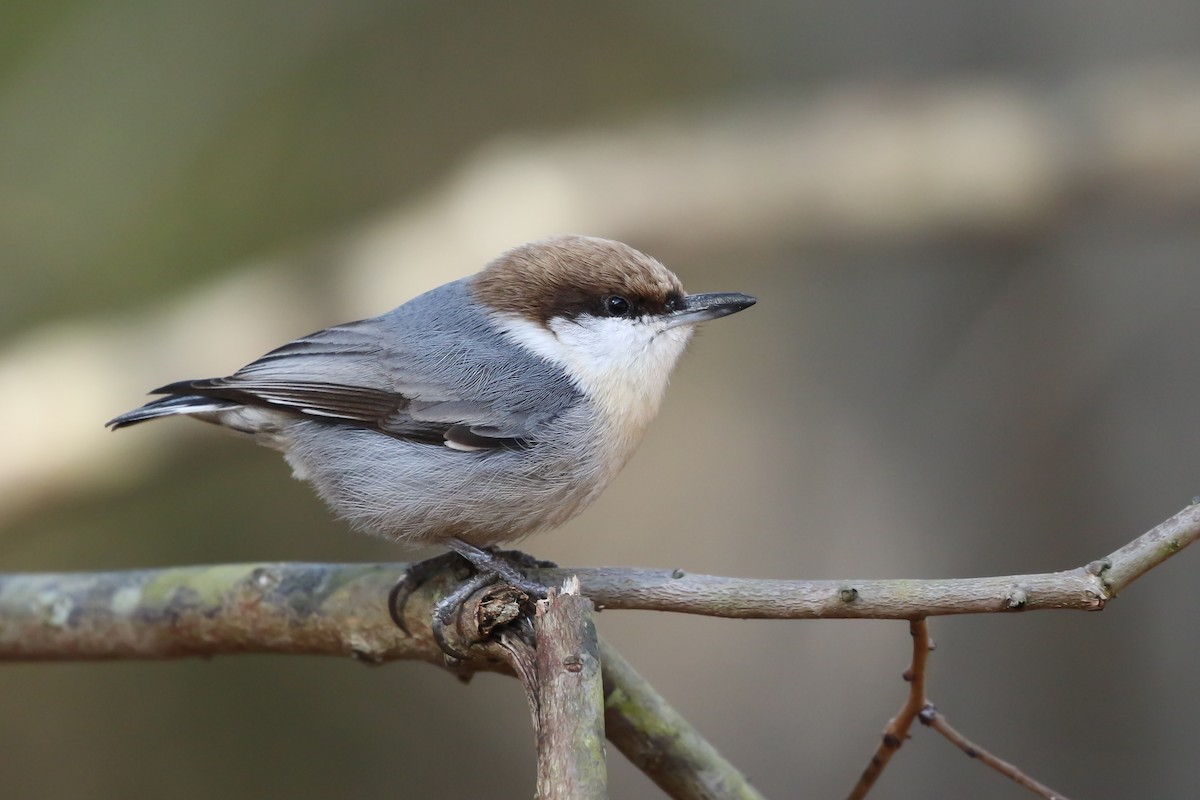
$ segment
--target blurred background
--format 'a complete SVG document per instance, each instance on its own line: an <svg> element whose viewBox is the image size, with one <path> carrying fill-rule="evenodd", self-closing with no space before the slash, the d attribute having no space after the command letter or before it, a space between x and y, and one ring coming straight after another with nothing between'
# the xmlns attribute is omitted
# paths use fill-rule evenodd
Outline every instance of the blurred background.
<svg viewBox="0 0 1200 800"><path fill-rule="evenodd" d="M761 298L754 310L706 328L679 369L660 418L632 463L591 510L563 529L525 542L526 550L566 565L641 565L744 576L830 578L973 576L1068 569L1109 553L1200 495L1200 342L1200 5L1186 2L676 2L445 3L350 1L101 3L5 2L0 27L0 570L97 570L259 560L398 561L414 555L345 530L272 453L186 420L108 434L102 422L140 403L145 390L176 379L224 374L288 339L330 324L380 313L425 289L476 270L504 248L551 233L576 232L620 238L663 259L693 291L738 290ZM422 663L376 668L321 658L236 657L207 662L4 665L0 670L0 796L7 798L246 797L530 797L534 775L532 732L517 683L485 674L467 685ZM1199 793L1200 567L1191 551L1149 574L1103 614L1056 613L934 620L930 694L955 726L1058 790L1075 797L1193 797ZM613 611L598 618L599 629L770 798L844 796L905 694L908 628L899 622L740 622ZM1022 797L1017 789L920 728L877 787L880 798ZM614 798L656 797L657 790L614 753L609 765Z"/></svg>

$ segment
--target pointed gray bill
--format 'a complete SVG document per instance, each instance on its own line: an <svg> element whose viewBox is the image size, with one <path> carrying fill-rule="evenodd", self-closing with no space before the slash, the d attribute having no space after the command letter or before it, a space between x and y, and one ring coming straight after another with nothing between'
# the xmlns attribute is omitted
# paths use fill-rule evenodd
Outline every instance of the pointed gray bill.
<svg viewBox="0 0 1200 800"><path fill-rule="evenodd" d="M664 317L664 330L687 324L694 324L734 314L755 304L756 298L741 293L729 292L690 294L683 299L683 308Z"/></svg>

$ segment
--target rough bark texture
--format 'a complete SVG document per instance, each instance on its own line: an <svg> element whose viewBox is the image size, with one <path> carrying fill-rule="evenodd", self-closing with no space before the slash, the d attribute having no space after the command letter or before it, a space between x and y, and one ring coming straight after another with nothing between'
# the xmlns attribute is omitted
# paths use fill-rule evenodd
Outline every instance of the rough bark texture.
<svg viewBox="0 0 1200 800"><path fill-rule="evenodd" d="M0 574L0 659L43 659L163 658L245 652L349 654L370 661L410 658L442 661L428 625L432 605L461 577L449 560L408 593L403 615L411 637L397 631L386 613L387 590L409 565L246 564L105 573ZM1052 609L1099 610L1129 584L1200 537L1200 505L1191 505L1110 555L1073 570L1039 574L936 580L864 580L816 581L748 579L686 574L682 571L611 568L530 570L530 574L549 586L578 575L582 592L600 609L647 609L739 618L897 618Z"/></svg>
<svg viewBox="0 0 1200 800"><path fill-rule="evenodd" d="M536 620L536 673L539 691L537 743L538 751L538 797L544 800L597 800L607 797L607 773L605 757L604 694L602 689L599 647L589 599L576 593L563 593L540 604Z"/></svg>
<svg viewBox="0 0 1200 800"><path fill-rule="evenodd" d="M349 655L371 663L412 658L440 663L443 657L434 642L428 625L409 625L413 635L405 636L389 619L385 604L388 590L406 565L239 564L101 573L31 574L0 574L0 660L162 659L241 653L276 653ZM412 597L407 609L412 619L428 618L431 598L454 578L450 574L437 576Z"/></svg>

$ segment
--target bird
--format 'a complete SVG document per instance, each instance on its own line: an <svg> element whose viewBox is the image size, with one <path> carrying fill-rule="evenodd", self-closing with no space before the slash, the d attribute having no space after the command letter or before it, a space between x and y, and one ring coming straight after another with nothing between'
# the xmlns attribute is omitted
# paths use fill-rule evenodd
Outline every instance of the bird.
<svg viewBox="0 0 1200 800"><path fill-rule="evenodd" d="M326 328L278 347L226 377L175 381L150 392L160 397L105 423L114 430L165 417L184 416L225 427L281 452L297 478L310 482L321 499L352 527L414 547L440 545L513 582L519 577L498 563L488 549L564 523L585 510L626 463L658 411L672 371L699 324L745 310L756 298L733 292L686 294L677 276L657 260L619 241L578 235L560 235L524 244L500 254L479 272L432 289L379 316Z"/></svg>

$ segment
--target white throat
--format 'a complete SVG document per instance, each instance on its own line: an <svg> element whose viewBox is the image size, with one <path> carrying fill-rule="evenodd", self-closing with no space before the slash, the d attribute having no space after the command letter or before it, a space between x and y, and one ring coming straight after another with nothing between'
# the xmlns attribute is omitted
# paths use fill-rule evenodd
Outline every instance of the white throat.
<svg viewBox="0 0 1200 800"><path fill-rule="evenodd" d="M574 320L558 317L551 319L547 326L516 315L498 315L495 319L503 332L536 354L562 367L582 392L594 402L609 424L637 439L657 413L671 373L692 335L692 326L680 326L664 330L653 320L583 316Z"/></svg>

